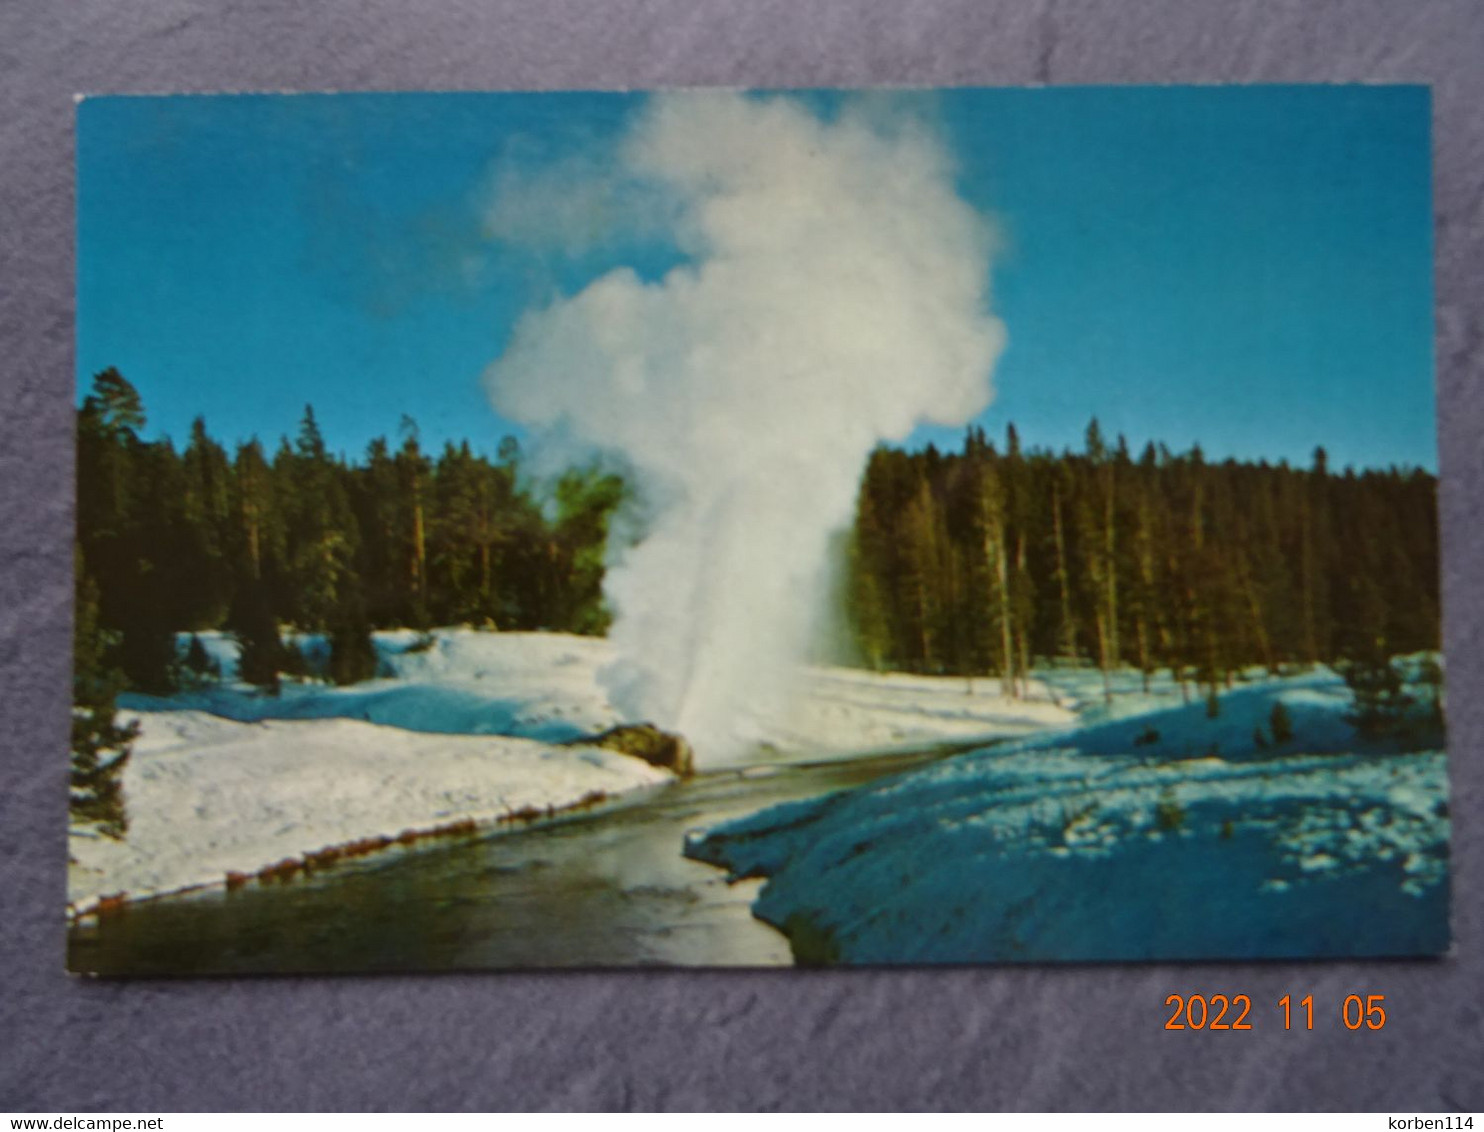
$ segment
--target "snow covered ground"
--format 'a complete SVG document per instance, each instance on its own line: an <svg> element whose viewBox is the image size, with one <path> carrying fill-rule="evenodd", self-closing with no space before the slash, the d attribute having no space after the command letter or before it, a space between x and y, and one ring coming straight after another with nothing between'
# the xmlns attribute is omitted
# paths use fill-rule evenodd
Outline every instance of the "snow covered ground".
<svg viewBox="0 0 1484 1132"><path fill-rule="evenodd" d="M672 774L633 758L591 747L556 747L525 739L419 733L347 719L242 723L191 710L136 714L144 729L125 772L124 785L129 823L127 837L118 842L75 827L70 840L69 901L76 912L88 909L102 896L125 893L132 897L224 882L228 872L253 873L269 865L370 838L436 829L462 822L492 823L508 815L569 808L597 792L613 796L669 782Z"/></svg>
<svg viewBox="0 0 1484 1132"><path fill-rule="evenodd" d="M341 688L317 681L284 681L280 696L268 696L235 681L237 646L230 636L220 633L199 633L204 648L221 669L223 680L164 698L130 694L119 697L119 705L143 711L197 709L247 723L271 719L356 719L412 731L447 734L512 735L558 743L600 731L619 722L595 674L612 657L606 640L560 634L484 632L449 628L425 637L408 629L375 634L382 678ZM303 635L296 638L311 665L323 667L328 647L320 636Z"/></svg>
<svg viewBox="0 0 1484 1132"><path fill-rule="evenodd" d="M1076 718L1071 710L1054 702L1047 687L1034 681L1023 700L1002 697L998 681L992 678L967 679L874 673L840 668L813 668L801 673L797 698L783 718L753 721L759 741L792 753L803 752L823 756L972 740L983 737L1017 736L1068 723Z"/></svg>
<svg viewBox="0 0 1484 1132"><path fill-rule="evenodd" d="M783 718L744 720L756 742L754 763L996 738L998 744L855 790L773 808L690 836L685 853L741 876L767 877L754 911L786 931L800 960L868 963L1411 954L1441 952L1447 943L1447 777L1440 737L1362 743L1347 718L1352 698L1341 677L1325 669L1281 680L1250 672L1223 696L1216 719L1163 674L1145 690L1139 673L1116 673L1111 704L1095 669L1053 668L1038 672L1023 700L1002 697L997 682L818 668L800 671L795 705ZM566 808L595 797L639 799L671 775L616 753L561 744L620 722L600 679L613 654L605 640L451 629L377 634L383 677L352 687L287 682L277 698L235 683L235 644L224 635L201 634L224 677L170 697L121 696L121 707L144 728L124 777L130 829L122 843L72 829L69 898L76 913L117 892L133 897L216 883L349 844L374 846L405 831L463 829ZM1271 711L1282 702L1294 737L1273 736ZM311 664L323 662L324 641L303 637Z"/></svg>
<svg viewBox="0 0 1484 1132"><path fill-rule="evenodd" d="M1436 954L1447 947L1447 771L1439 737L1381 744L1361 740L1346 719L1352 697L1340 677L1323 669L1294 679L1261 679L1222 695L1220 716L1208 719L1203 701L1180 707L1177 688L1128 691L1134 715L1101 706L1098 694L1083 697L1091 723L941 761L896 778L827 797L782 806L690 836L686 853L742 876L770 877L754 906L757 916L784 929L802 961L874 963ZM1293 738L1275 743L1270 712L1280 700L1292 720Z"/></svg>
<svg viewBox="0 0 1484 1132"><path fill-rule="evenodd" d="M414 731L456 734L511 735L551 742L567 741L623 722L609 701L599 673L614 657L607 640L550 633L495 633L466 629L440 629L428 640L409 630L375 634L384 678L340 689L318 682L298 684L286 681L279 697L264 696L235 682L236 646L228 635L200 633L203 645L222 668L223 682L164 698L135 695L121 696L120 705L141 711L195 709L237 720L351 718ZM813 667L799 672L797 697L784 717L741 720L738 725L764 750L749 752L748 759L766 760L768 746L789 757L820 756L977 738L1018 735L1075 720L1072 709L1054 704L1051 691L1036 681L1023 701L1001 697L997 680L921 677ZM321 638L302 637L302 647L313 664L326 648Z"/></svg>
<svg viewBox="0 0 1484 1132"><path fill-rule="evenodd" d="M224 633L199 634L222 676L169 697L121 695L122 716L139 720L143 730L123 780L130 831L117 842L75 826L70 841L69 901L77 912L112 894L138 896L224 882L227 872L246 874L334 846L465 822L487 823L511 812L569 807L596 792L613 797L671 780L668 772L608 751L557 746L621 722L599 679L613 655L607 641L566 635L446 629L425 636L406 630L375 635L383 677L341 689L318 681L284 683L281 696L268 696L236 681L236 644ZM985 736L1017 735L1073 718L1042 689L1028 702L1003 699L994 680L940 680L817 669L800 674L801 696L787 719L746 721L759 744L755 758L801 758ZM311 665L322 664L327 647L322 638L298 638Z"/></svg>

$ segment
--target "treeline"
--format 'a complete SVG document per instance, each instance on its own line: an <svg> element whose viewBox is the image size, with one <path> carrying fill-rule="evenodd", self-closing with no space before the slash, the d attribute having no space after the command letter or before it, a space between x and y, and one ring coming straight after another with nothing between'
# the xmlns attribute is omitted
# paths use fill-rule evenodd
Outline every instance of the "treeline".
<svg viewBox="0 0 1484 1132"><path fill-rule="evenodd" d="M422 450L415 425L405 417L397 445L375 438L357 462L329 453L311 408L307 408L294 439L283 438L271 455L255 437L228 450L196 419L185 446L141 439L146 416L138 392L111 368L97 376L78 413L78 482L79 606L108 638L106 656L135 690L167 693L179 680L175 633L225 627L242 640L244 677L269 686L299 662L278 632L280 624L331 636L333 678L345 682L375 674L370 629L471 623L502 629L543 629L600 635L610 620L600 592L608 524L625 491L620 478L595 469L570 469L555 485L554 500L543 508L523 480L517 443L507 437L494 460L452 443L435 456Z"/></svg>
<svg viewBox="0 0 1484 1132"><path fill-rule="evenodd" d="M1320 448L1307 470L1265 463L1207 462L1198 447L1180 455L1152 443L1134 458L1121 437L1110 446L1094 419L1081 452L1023 450L1011 425L1001 451L974 428L960 453L879 448L870 459L861 487L843 596L860 660L876 667L937 674L993 673L1020 683L1038 658L1095 664L1105 671L1134 664L1147 675L1166 667L1180 680L1216 687L1246 666L1378 661L1385 657L1440 646L1436 478L1420 469L1332 473Z"/></svg>
<svg viewBox="0 0 1484 1132"><path fill-rule="evenodd" d="M972 428L960 453L877 448L863 476L841 594L850 659L879 668L934 674L995 674L1017 689L1040 660L1169 671L1182 683L1215 689L1245 667L1339 662L1397 698L1388 656L1439 647L1437 481L1420 469L1332 473L1320 448L1310 467L1206 461L1198 447L1180 455L1151 444L1135 459L1121 437L1109 446L1094 420L1081 453L1022 449L1012 425L1001 450ZM180 658L177 632L222 628L238 637L241 678L275 691L281 674L307 674L285 626L327 635L329 679L348 684L377 674L372 629L458 624L602 634L610 623L601 588L609 525L627 490L621 478L597 468L569 469L544 506L533 494L511 439L492 461L462 444L424 453L414 424L404 418L397 445L378 437L357 462L329 453L311 408L270 456L256 437L227 450L198 418L184 447L143 439L145 408L131 383L111 368L98 375L78 412L77 551L73 735L73 810L117 833L124 822L117 784L133 734L114 725L114 698L124 688L165 694L211 663L198 644Z"/></svg>

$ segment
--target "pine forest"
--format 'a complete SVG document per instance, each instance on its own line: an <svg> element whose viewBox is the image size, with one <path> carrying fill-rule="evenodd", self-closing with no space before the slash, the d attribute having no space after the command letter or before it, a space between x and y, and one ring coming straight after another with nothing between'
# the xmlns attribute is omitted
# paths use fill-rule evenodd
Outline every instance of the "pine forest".
<svg viewBox="0 0 1484 1132"><path fill-rule="evenodd" d="M1013 424L999 446L972 428L959 452L878 447L864 472L853 530L841 536L839 602L846 630L823 658L878 669L938 675L990 674L1021 682L1041 662L1170 671L1179 681L1216 688L1242 669L1373 659L1439 647L1436 477L1417 469L1331 470L1321 447L1309 467L1204 459L1199 447L1177 453L1153 443L1134 456L1121 438L1105 439L1094 419L1080 452L1022 448ZM182 451L169 440L144 441L145 410L137 392L115 369L99 374L78 415L78 623L89 671L121 673L120 687L167 693L181 679L176 633L225 627L243 643L243 678L273 688L281 675L307 675L281 629L326 633L331 643L330 671L315 674L345 684L376 675L371 629L455 624L602 635L609 621L601 586L610 524L628 492L621 476L598 467L572 468L538 490L523 472L518 444L506 439L493 461L460 444L425 453L413 422L403 419L398 443L375 439L357 463L327 452L312 409L270 455L256 438L227 451L198 419Z"/></svg>

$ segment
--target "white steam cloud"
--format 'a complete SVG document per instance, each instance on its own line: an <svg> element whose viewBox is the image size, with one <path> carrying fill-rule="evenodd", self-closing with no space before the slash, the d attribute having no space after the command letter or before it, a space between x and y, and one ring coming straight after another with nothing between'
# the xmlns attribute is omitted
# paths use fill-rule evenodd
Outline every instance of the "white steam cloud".
<svg viewBox="0 0 1484 1132"><path fill-rule="evenodd" d="M611 634L621 658L607 676L619 710L687 734L704 762L738 755L740 721L778 708L826 595L828 539L850 521L864 461L877 441L904 439L918 423L963 424L989 405L991 373L1006 336L988 306L990 228L955 191L949 157L926 124L869 106L826 122L792 98L754 99L731 93L680 93L655 97L622 140L608 200L656 201L674 225L671 235L690 260L652 283L623 267L520 321L507 350L486 373L487 390L498 412L572 442L624 454L653 506L644 542L621 553L612 547L605 589L617 616ZM529 192L521 200L497 199L491 216L531 218ZM568 184L556 208L603 196L602 186Z"/></svg>

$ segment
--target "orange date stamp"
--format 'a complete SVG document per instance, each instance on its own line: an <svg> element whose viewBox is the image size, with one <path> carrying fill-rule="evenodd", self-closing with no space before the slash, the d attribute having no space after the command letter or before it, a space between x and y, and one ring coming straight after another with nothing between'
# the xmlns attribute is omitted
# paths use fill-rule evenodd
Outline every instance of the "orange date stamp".
<svg viewBox="0 0 1484 1132"><path fill-rule="evenodd" d="M1164 1004L1172 1011L1164 1026L1165 1030L1254 1030L1253 999L1247 994L1218 994L1209 995L1197 994L1170 994ZM1386 1023L1385 994L1348 994L1339 1009L1340 1020L1346 1030L1382 1030ZM1312 993L1297 1000L1286 994L1275 1003L1280 1012L1283 1029L1313 1030L1315 1026L1315 1007Z"/></svg>

